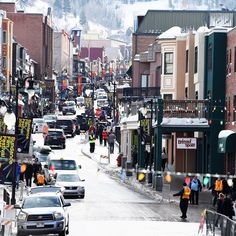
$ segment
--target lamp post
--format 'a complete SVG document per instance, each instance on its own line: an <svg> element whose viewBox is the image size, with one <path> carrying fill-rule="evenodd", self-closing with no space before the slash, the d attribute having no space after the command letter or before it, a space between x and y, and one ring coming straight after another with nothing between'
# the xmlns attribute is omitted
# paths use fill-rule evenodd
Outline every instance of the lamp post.
<svg viewBox="0 0 236 236"><path fill-rule="evenodd" d="M116 89L117 83L114 79L112 83L113 87L113 121L115 125L117 123L116 110Z"/></svg>

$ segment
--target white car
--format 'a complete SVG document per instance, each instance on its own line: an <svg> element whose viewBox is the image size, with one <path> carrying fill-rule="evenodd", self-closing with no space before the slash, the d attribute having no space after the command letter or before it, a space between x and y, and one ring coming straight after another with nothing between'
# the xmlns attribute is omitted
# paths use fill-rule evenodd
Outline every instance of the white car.
<svg viewBox="0 0 236 236"><path fill-rule="evenodd" d="M59 174L65 172L63 171L68 171L72 174L78 174L78 170L81 169L81 165L78 165L75 160L71 159L57 158L52 158L48 163L49 171L51 175L56 177L58 173Z"/></svg>
<svg viewBox="0 0 236 236"><path fill-rule="evenodd" d="M62 192L64 196L76 196L80 198L84 198L85 194L85 192L84 179L80 179L79 175L77 174L72 173L69 171L63 171L59 173L58 172L56 179L55 186L63 187L63 191Z"/></svg>
<svg viewBox="0 0 236 236"><path fill-rule="evenodd" d="M47 124L44 120L43 118L34 118L33 121L33 133L42 133L43 131L43 129L46 125L47 127Z"/></svg>

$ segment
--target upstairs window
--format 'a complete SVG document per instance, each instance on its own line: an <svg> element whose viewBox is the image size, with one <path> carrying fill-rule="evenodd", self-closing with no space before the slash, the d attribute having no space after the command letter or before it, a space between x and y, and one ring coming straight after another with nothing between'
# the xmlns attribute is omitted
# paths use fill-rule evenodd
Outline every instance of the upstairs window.
<svg viewBox="0 0 236 236"><path fill-rule="evenodd" d="M7 43L7 35L6 31L3 31L3 34L2 43Z"/></svg>
<svg viewBox="0 0 236 236"><path fill-rule="evenodd" d="M186 50L186 64L184 65L186 65L185 69L185 73L188 73L189 57L189 50Z"/></svg>
<svg viewBox="0 0 236 236"><path fill-rule="evenodd" d="M169 53L165 53L164 56L164 74L173 74L173 52L167 52Z"/></svg>
<svg viewBox="0 0 236 236"><path fill-rule="evenodd" d="M214 59L212 58L213 56L212 44L209 44L208 49L208 60L207 67L208 69L212 69L213 64L212 60Z"/></svg>
<svg viewBox="0 0 236 236"><path fill-rule="evenodd" d="M198 71L198 47L195 47L194 61L194 73L197 73Z"/></svg>

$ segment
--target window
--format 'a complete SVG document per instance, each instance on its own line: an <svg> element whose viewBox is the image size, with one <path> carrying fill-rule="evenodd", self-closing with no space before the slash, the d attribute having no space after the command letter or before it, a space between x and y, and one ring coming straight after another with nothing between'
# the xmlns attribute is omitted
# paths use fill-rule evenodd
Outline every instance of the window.
<svg viewBox="0 0 236 236"><path fill-rule="evenodd" d="M3 31L3 36L2 43L6 43L7 41L7 36L6 31Z"/></svg>
<svg viewBox="0 0 236 236"><path fill-rule="evenodd" d="M189 54L189 50L186 50L186 62L185 67L186 65L185 72L186 73L188 73L188 68Z"/></svg>
<svg viewBox="0 0 236 236"><path fill-rule="evenodd" d="M141 75L141 87L144 88L148 87L148 75Z"/></svg>
<svg viewBox="0 0 236 236"><path fill-rule="evenodd" d="M213 53L212 48L212 44L209 44L208 49L208 62L207 67L208 69L212 69L212 61Z"/></svg>
<svg viewBox="0 0 236 236"><path fill-rule="evenodd" d="M172 100L172 94L164 94L163 96L164 100Z"/></svg>
<svg viewBox="0 0 236 236"><path fill-rule="evenodd" d="M198 71L198 47L195 47L194 63L194 73L197 73Z"/></svg>
<svg viewBox="0 0 236 236"><path fill-rule="evenodd" d="M2 57L2 68L4 68L5 70L6 66L6 57Z"/></svg>
<svg viewBox="0 0 236 236"><path fill-rule="evenodd" d="M171 52L169 53L165 53L164 56L164 74L173 74L173 53Z"/></svg>
<svg viewBox="0 0 236 236"><path fill-rule="evenodd" d="M234 72L236 72L236 46L234 49Z"/></svg>
<svg viewBox="0 0 236 236"><path fill-rule="evenodd" d="M234 95L233 102L233 121L236 121L236 95Z"/></svg>
<svg viewBox="0 0 236 236"><path fill-rule="evenodd" d="M185 87L185 97L187 100L188 96L188 87Z"/></svg>

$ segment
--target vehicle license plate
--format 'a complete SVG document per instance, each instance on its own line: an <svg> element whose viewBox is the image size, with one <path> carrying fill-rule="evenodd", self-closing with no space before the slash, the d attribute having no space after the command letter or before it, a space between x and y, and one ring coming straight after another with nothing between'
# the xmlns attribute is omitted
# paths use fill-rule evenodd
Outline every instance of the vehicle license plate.
<svg viewBox="0 0 236 236"><path fill-rule="evenodd" d="M37 228L41 228L44 227L44 223L37 223L36 226Z"/></svg>

